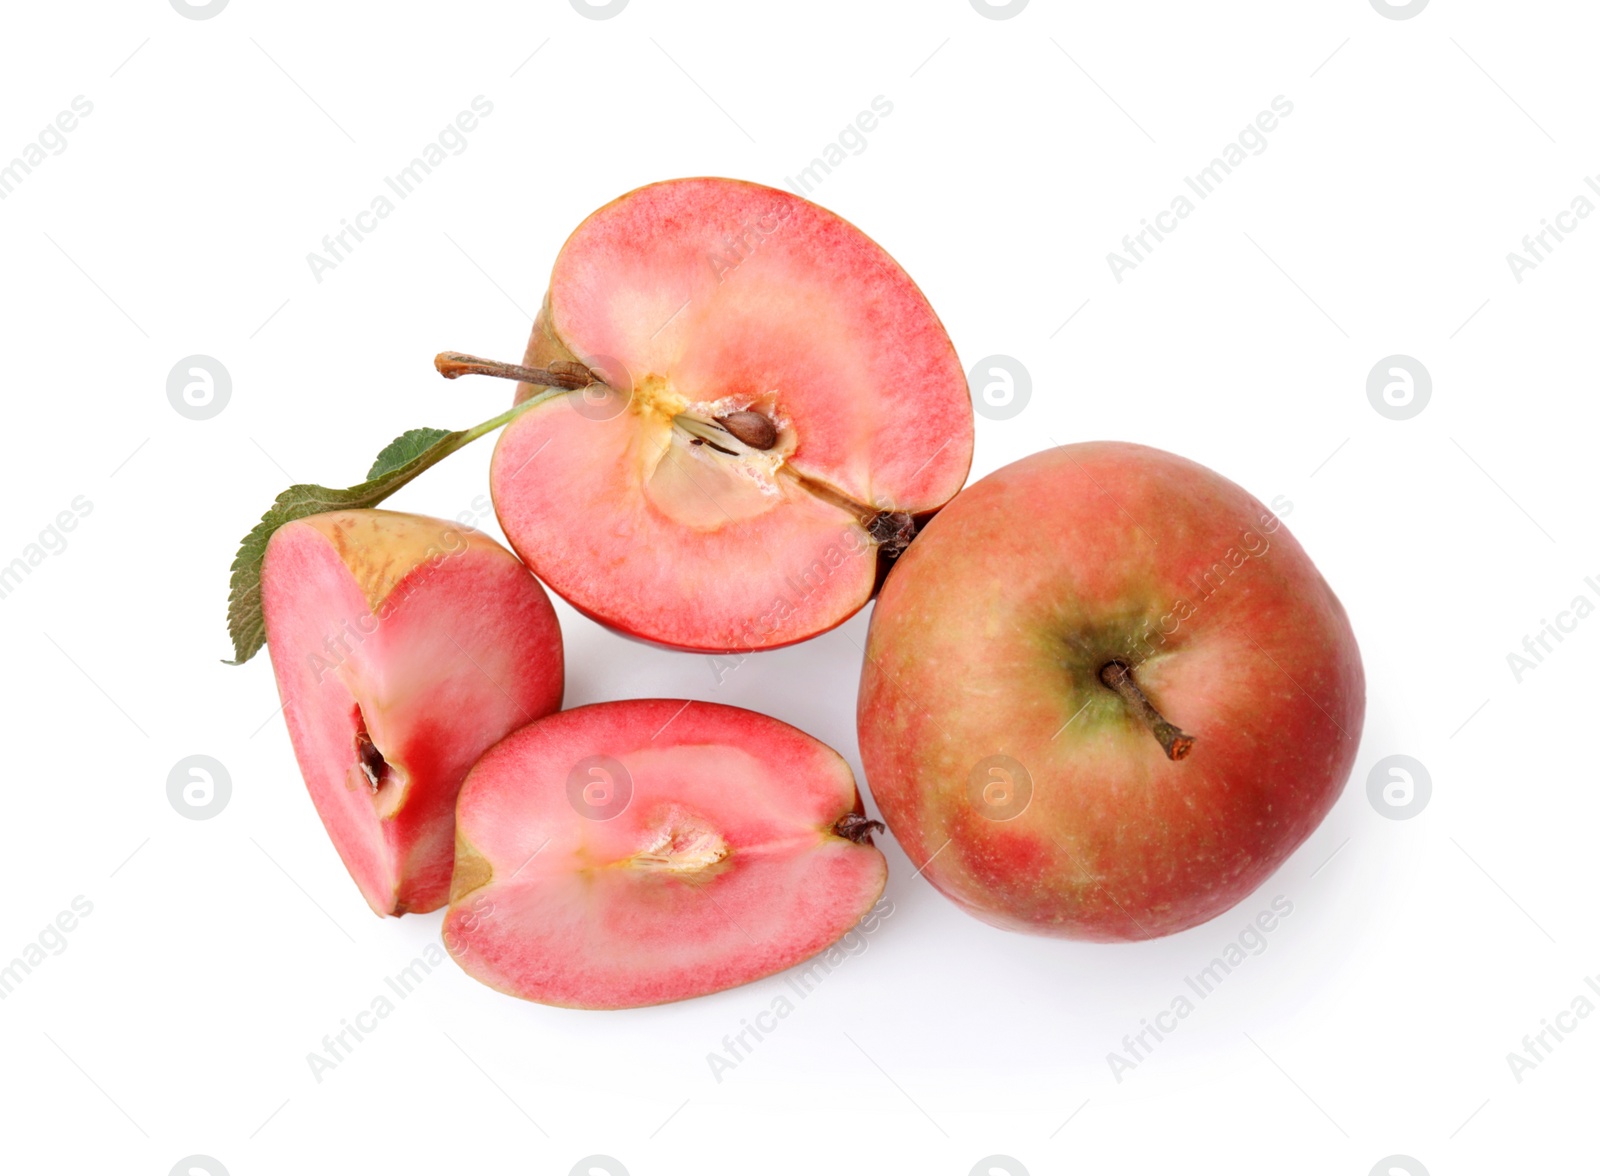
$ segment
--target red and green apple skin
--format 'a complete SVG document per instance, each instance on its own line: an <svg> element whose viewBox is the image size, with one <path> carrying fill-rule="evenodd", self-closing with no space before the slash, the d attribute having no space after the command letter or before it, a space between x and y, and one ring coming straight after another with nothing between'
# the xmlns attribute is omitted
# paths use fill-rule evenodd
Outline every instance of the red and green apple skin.
<svg viewBox="0 0 1600 1176"><path fill-rule="evenodd" d="M886 822L922 875L966 911L1001 928L1101 942L1149 939L1191 928L1231 908L1260 885L1319 824L1341 792L1356 756L1364 715L1364 674L1354 634L1341 602L1275 514L1234 483L1183 457L1133 444L1102 442L1057 447L1008 465L964 490L915 540L887 577L871 622L858 705L860 746L868 784ZM1175 762L1098 672L1122 660L1161 715L1195 739L1189 754Z"/></svg>
<svg viewBox="0 0 1600 1176"><path fill-rule="evenodd" d="M509 732L560 707L565 679L558 621L542 587L515 556L485 535L442 520L392 511L356 510L315 515L280 527L268 543L261 580L268 644L291 742L313 803L340 857L371 908L381 916L435 910L447 901L454 857L454 805L462 780L481 754Z"/></svg>
<svg viewBox="0 0 1600 1176"><path fill-rule="evenodd" d="M922 516L937 510L963 486L973 453L973 418L966 378L950 339L922 292L883 249L843 218L789 193L743 181L703 178L661 182L633 191L590 215L561 249L526 351L528 367L581 361L614 392L605 400L593 388L551 398L509 424L496 445L491 471L492 500L508 540L546 584L584 613L619 631L667 646L715 652L767 649L803 640L842 623L869 601L877 583L882 529L866 525L877 511ZM684 425L736 411L760 412L777 427L776 445L757 451L721 435L724 454ZM541 390L522 383L518 402Z"/></svg>
<svg viewBox="0 0 1600 1176"><path fill-rule="evenodd" d="M455 881L442 936L448 949L467 973L501 992L546 1004L591 1009L652 1005L715 992L761 978L813 956L844 936L871 910L886 884L886 859L871 843L870 831L850 767L833 749L785 723L741 708L676 700L628 700L574 708L522 728L489 751L472 770L458 798Z"/></svg>

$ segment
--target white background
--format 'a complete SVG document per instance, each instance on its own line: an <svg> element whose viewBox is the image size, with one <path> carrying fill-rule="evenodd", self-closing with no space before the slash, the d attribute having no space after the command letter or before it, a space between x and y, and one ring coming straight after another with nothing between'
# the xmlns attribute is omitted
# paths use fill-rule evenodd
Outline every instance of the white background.
<svg viewBox="0 0 1600 1176"><path fill-rule="evenodd" d="M1412 20L1384 19L1368 3L1032 4L1011 20L985 19L966 0L762 5L635 0L615 20L586 20L565 0L431 5L236 1L207 21L143 2L7 6L0 92L0 161L18 152L80 94L94 110L0 205L7 419L0 563L10 562L80 494L93 510L0 606L8 765L0 962L22 951L79 894L94 910L0 1005L5 1170L164 1174L193 1154L228 1172L566 1172L593 1153L630 1172L950 1173L999 1153L1018 1171L1351 1174L1398 1153L1433 1175L1591 1166L1600 1016L1587 1020L1519 1083L1506 1059L1600 974L1592 839L1598 819L1592 667L1600 620L1587 620L1518 684L1506 657L1600 574L1593 522L1596 216L1517 283L1505 255L1584 190L1596 156L1592 5L1437 1ZM447 347L518 359L557 248L585 213L642 182L709 172L782 184L880 95L894 111L813 194L894 253L939 309L965 362L1009 354L1032 373L1032 401L1011 421L979 420L974 477L1053 442L1122 437L1180 451L1273 500L1348 607L1369 671L1366 732L1351 784L1325 823L1258 894L1213 923L1157 943L1102 947L1003 934L966 917L922 881L888 837L894 916L720 1084L705 1059L785 988L782 978L657 1010L586 1014L515 1002L444 966L319 1084L305 1058L438 935L439 914L379 922L366 908L320 828L294 765L267 659L224 667L226 574L237 540L289 480L354 483L384 441L413 425L468 426L500 410L507 388L435 377L430 356ZM706 657L648 649L603 631L562 605L570 704L656 694L746 705L794 723L858 761L853 702L867 614L802 647L753 657L719 683ZM495 105L468 143L319 284L305 258L480 94ZM1142 1066L1115 1081L1107 1057L1280 893L1295 912ZM1281 94L1295 109L1223 186L1119 284L1105 259ZM406 488L390 505L447 516L485 502L489 441ZM1413 420L1386 420L1366 399L1368 370L1398 352L1432 372L1433 399ZM166 399L168 370L198 352L227 366L233 397L213 420L186 420ZM1426 764L1434 794L1415 819L1388 820L1367 800L1367 772L1396 752ZM192 753L220 759L234 791L215 819L187 820L167 801L167 772Z"/></svg>

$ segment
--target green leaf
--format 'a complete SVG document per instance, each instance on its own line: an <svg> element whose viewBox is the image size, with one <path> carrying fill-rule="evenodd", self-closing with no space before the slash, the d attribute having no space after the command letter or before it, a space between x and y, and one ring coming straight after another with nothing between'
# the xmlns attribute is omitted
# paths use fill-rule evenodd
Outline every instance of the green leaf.
<svg viewBox="0 0 1600 1176"><path fill-rule="evenodd" d="M382 449L363 483L341 490L314 484L295 484L280 494L272 506L242 540L232 564L227 620L235 657L224 664L241 665L259 652L266 638L261 596L261 573L268 540L283 525L321 512L373 508L433 465L465 445L503 425L552 396L566 394L562 388L531 399L472 429L450 432L434 428L410 429Z"/></svg>
<svg viewBox="0 0 1600 1176"><path fill-rule="evenodd" d="M433 428L410 429L393 440L380 452L366 476L367 480L371 481L398 468L427 450L440 439L448 435L448 430Z"/></svg>

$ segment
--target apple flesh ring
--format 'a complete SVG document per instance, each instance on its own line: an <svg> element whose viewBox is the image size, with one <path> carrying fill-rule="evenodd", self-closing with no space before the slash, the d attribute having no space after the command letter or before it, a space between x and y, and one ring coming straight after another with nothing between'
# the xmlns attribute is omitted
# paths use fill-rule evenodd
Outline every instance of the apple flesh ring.
<svg viewBox="0 0 1600 1176"><path fill-rule="evenodd" d="M1265 880L1315 828L1338 797L1355 758L1364 715L1364 674L1345 609L1276 515L1233 483L1176 455L1131 444L1090 442L1034 454L974 483L929 524L889 573L872 618L857 709L865 776L886 822L922 875L971 914L999 926L1034 933L1103 941L1147 939L1192 927L1232 907Z"/></svg>
<svg viewBox="0 0 1600 1176"><path fill-rule="evenodd" d="M437 519L391 511L357 510L314 515L279 528L267 546L261 581L268 645L291 740L312 800L337 850L368 903L380 916L429 911L445 905L452 871L454 804L463 777L482 753L511 730L560 707L564 678L561 636L553 609L538 582L509 551L477 532Z"/></svg>
<svg viewBox="0 0 1600 1176"><path fill-rule="evenodd" d="M881 248L843 219L789 193L737 180L695 179L657 183L628 194L590 216L563 246L525 355L527 367L583 379L510 423L496 445L490 486L499 520L513 548L552 589L607 626L668 646L715 652L772 648L809 638L846 620L871 599L883 562L900 551L918 520L939 509L963 485L972 455L973 418L965 376L944 328L915 284ZM437 362L445 375L511 369L447 353ZM522 383L518 402L552 386Z"/></svg>

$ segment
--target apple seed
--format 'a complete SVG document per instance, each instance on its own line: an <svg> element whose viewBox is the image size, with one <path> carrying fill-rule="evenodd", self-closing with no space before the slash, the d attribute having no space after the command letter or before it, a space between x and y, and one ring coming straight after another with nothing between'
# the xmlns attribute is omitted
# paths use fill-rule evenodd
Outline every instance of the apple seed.
<svg viewBox="0 0 1600 1176"><path fill-rule="evenodd" d="M727 431L750 448L762 451L770 450L777 443L778 435L776 425L769 417L757 411L743 410L715 418Z"/></svg>
<svg viewBox="0 0 1600 1176"><path fill-rule="evenodd" d="M356 734L355 743L359 764L374 794L378 792L385 776L388 764L373 742L365 727Z"/></svg>

